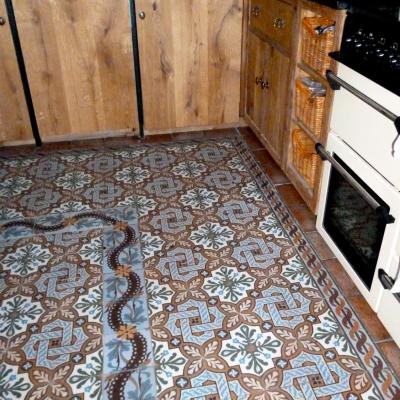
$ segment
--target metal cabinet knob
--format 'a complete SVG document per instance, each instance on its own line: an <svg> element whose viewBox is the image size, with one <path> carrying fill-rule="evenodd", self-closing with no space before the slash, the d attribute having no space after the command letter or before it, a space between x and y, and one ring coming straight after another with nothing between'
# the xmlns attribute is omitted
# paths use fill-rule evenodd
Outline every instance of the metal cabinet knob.
<svg viewBox="0 0 400 400"><path fill-rule="evenodd" d="M6 19L4 17L0 16L0 26L2 26L6 24Z"/></svg>
<svg viewBox="0 0 400 400"><path fill-rule="evenodd" d="M260 77L256 77L255 80L256 85L258 85L262 88L260 89L268 89L269 87L269 83L268 81L264 81L264 79Z"/></svg>
<svg viewBox="0 0 400 400"><path fill-rule="evenodd" d="M260 16L261 12L261 8L258 6L253 6L251 10L251 14L255 17L256 17Z"/></svg>
<svg viewBox="0 0 400 400"><path fill-rule="evenodd" d="M144 20L146 16L145 12L144 11L140 11L138 15L140 19Z"/></svg>
<svg viewBox="0 0 400 400"><path fill-rule="evenodd" d="M285 26L285 20L281 18L277 17L279 18L275 18L273 22L273 27L276 29L283 29Z"/></svg>

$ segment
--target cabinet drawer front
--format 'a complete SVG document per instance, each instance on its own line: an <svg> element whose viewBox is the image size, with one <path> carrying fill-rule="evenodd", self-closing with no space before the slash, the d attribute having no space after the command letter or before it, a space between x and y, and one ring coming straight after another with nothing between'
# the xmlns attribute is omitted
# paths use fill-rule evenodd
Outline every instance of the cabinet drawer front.
<svg viewBox="0 0 400 400"><path fill-rule="evenodd" d="M294 11L293 7L279 0L252 0L250 10L250 25L255 28L264 33L280 44L284 48L289 51L291 47L292 33L294 17Z"/></svg>

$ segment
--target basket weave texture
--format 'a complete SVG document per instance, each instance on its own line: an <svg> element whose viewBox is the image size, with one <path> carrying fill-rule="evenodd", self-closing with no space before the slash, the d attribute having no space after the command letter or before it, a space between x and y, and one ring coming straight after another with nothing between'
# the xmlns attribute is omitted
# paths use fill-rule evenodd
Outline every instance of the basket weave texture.
<svg viewBox="0 0 400 400"><path fill-rule="evenodd" d="M311 90L299 79L296 82L296 115L299 120L308 128L314 133L317 138L321 137L322 127L324 115L325 100L325 96L315 96Z"/></svg>
<svg viewBox="0 0 400 400"><path fill-rule="evenodd" d="M330 68L331 60L328 55L334 48L335 31L328 31L322 34L318 34L315 29L321 26L329 26L334 24L334 21L323 17L304 17L302 23L303 29L302 52L302 57L303 61L315 70L322 74L328 69Z"/></svg>
<svg viewBox="0 0 400 400"><path fill-rule="evenodd" d="M293 164L297 170L304 178L310 187L314 187L319 157L316 152L314 143L302 129L298 128L293 130L292 135L292 160Z"/></svg>

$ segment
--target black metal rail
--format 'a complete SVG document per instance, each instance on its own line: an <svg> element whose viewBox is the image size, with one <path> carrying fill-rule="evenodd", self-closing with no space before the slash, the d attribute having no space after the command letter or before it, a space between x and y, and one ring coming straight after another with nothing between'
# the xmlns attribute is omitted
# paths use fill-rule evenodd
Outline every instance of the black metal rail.
<svg viewBox="0 0 400 400"><path fill-rule="evenodd" d="M32 132L37 146L41 146L42 143L37 122L28 79L23 55L18 31L12 0L5 0L6 9L15 50L18 65L21 79L23 87L25 99L29 115L31 126Z"/></svg>
<svg viewBox="0 0 400 400"><path fill-rule="evenodd" d="M144 137L144 120L143 97L141 79L140 57L139 48L139 43L138 39L137 26L136 7L135 0L129 0L130 4L131 24L132 36L133 52L133 56L136 88L137 108L139 128L139 135L142 140Z"/></svg>

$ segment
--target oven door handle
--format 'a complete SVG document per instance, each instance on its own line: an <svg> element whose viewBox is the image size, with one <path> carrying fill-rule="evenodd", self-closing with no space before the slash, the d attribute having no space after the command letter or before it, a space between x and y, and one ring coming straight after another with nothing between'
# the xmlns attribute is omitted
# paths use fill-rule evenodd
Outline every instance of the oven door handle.
<svg viewBox="0 0 400 400"><path fill-rule="evenodd" d="M385 290L391 290L393 287L395 282L394 279L389 276L383 269L379 269L378 272L378 277L381 283ZM400 293L392 293L395 298L400 302Z"/></svg>
<svg viewBox="0 0 400 400"><path fill-rule="evenodd" d="M400 135L400 117L395 114L358 90L334 74L331 70L327 70L326 77L330 86L332 90L338 90L342 87L361 100L370 106L393 122L397 131L399 137Z"/></svg>
<svg viewBox="0 0 400 400"><path fill-rule="evenodd" d="M339 164L323 146L322 144L318 143L315 146L316 151L320 157L324 161L329 161L330 163L340 174L361 196L375 211L379 215L382 217L386 224L391 224L395 222L395 218L388 212L387 208L379 204L358 182Z"/></svg>

